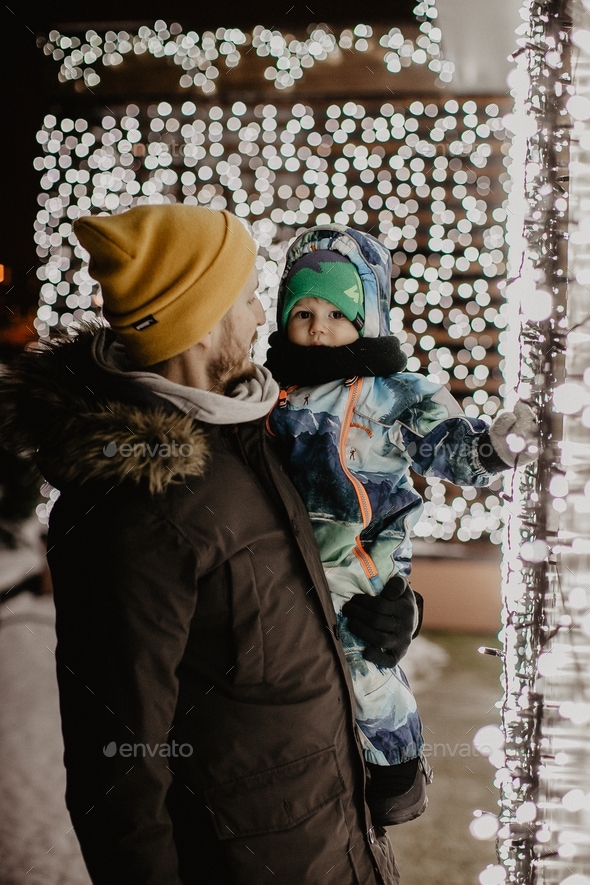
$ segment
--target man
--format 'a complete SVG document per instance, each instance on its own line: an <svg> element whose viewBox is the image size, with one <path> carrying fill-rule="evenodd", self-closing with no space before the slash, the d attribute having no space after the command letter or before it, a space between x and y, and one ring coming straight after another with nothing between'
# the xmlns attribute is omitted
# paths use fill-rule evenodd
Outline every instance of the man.
<svg viewBox="0 0 590 885"><path fill-rule="evenodd" d="M39 351L24 354L12 374L5 399L7 426L20 449L32 450L45 478L62 492L49 518L48 557L55 590L58 643L56 654L67 777L66 801L94 885L254 885L271 880L282 885L392 885L400 881L385 830L373 828L364 799L364 758L355 732L353 688L334 625L335 618L311 526L301 501L282 469L264 425L279 391L268 371L250 362L249 349L264 315L256 294L255 242L231 213L174 205L137 207L121 215L83 218L75 226L77 237L90 254L90 273L101 283L105 316L111 324L87 323L75 337L65 335ZM409 644L410 637L395 634L395 605L390 618L366 616L384 647Z"/></svg>

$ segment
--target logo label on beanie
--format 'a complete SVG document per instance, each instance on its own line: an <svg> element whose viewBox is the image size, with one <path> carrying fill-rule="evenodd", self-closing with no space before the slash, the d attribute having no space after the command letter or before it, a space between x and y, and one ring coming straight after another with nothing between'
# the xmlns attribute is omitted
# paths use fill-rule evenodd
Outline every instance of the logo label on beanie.
<svg viewBox="0 0 590 885"><path fill-rule="evenodd" d="M158 322L156 318L152 315L148 315L135 323L132 324L133 328L138 331L142 331L152 325Z"/></svg>
<svg viewBox="0 0 590 885"><path fill-rule="evenodd" d="M355 285L349 288L344 290L344 294L348 295L352 300L361 303L362 299L362 295L358 288L358 286L355 282Z"/></svg>

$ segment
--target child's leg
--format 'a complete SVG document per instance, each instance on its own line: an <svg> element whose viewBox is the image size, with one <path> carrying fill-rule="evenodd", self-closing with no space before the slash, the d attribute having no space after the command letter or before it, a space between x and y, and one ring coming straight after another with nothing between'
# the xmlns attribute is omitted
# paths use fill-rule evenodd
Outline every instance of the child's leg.
<svg viewBox="0 0 590 885"><path fill-rule="evenodd" d="M397 765L415 758L420 754L423 745L422 728L416 702L401 667L382 669L366 661L362 656L364 644L348 630L347 621L338 611L337 616L339 633L352 677L356 703L356 719L360 732L366 761L379 766Z"/></svg>
<svg viewBox="0 0 590 885"><path fill-rule="evenodd" d="M361 592L375 593L366 580L366 585L348 568L330 570L328 578L342 646L351 672L356 702L356 716L366 761L376 765L396 765L418 757L423 745L422 730L416 702L401 667L382 669L364 659L363 654L365 643L349 631L347 618L340 612L342 607L352 596Z"/></svg>
<svg viewBox="0 0 590 885"><path fill-rule="evenodd" d="M379 825L392 825L413 819L425 810L427 803L425 787L432 777L427 763L420 755L423 747L422 730L416 703L404 673L399 666L391 669L381 669L363 659L364 643L348 629L347 619L341 613L342 606L351 596L360 592L374 592L371 587L364 588L361 582L353 582L350 569L333 569L328 576L342 645L351 671L356 702L356 720L369 774L367 800L375 823Z"/></svg>

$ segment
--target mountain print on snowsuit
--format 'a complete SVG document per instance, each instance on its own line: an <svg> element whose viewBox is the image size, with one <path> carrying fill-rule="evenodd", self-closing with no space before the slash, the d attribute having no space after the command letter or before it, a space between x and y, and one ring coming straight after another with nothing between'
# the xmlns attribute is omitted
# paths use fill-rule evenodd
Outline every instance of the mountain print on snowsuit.
<svg viewBox="0 0 590 885"><path fill-rule="evenodd" d="M479 440L489 427L485 421L467 417L446 388L417 373L400 372L387 376L346 378L315 386L287 387L269 419L269 430L282 439L288 452L289 472L308 510L331 591L344 651L350 666L357 700L357 717L367 760L376 764L395 764L415 758L423 748L422 730L416 703L401 666L385 670L367 662L362 655L364 644L349 631L341 609L347 599L360 592L378 594L392 574L410 575L412 550L410 534L423 509L422 499L413 487L409 469L423 476L436 476L462 486L487 486L493 478L479 459ZM283 281L295 261L310 250L333 249L351 259L362 280L365 299L364 337L388 337L391 288L391 260L389 251L372 236L338 225L327 225L306 231L289 247ZM282 292L280 288L277 314L282 316Z"/></svg>

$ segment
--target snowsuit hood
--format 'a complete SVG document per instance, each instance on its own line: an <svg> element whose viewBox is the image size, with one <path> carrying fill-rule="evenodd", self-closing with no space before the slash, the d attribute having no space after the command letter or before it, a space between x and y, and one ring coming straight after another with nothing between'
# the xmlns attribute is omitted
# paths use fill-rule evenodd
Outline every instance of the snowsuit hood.
<svg viewBox="0 0 590 885"><path fill-rule="evenodd" d="M338 224L327 224L310 228L294 240L287 252L285 268L282 276L278 294L277 315L282 316L285 297L285 282L294 263L309 252L321 250L333 250L347 257L354 265L362 281L364 297L365 319L363 330L363 338L374 338L390 336L389 314L391 294L391 257L388 249L377 239L369 234Z"/></svg>

